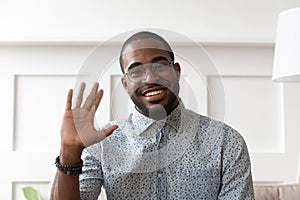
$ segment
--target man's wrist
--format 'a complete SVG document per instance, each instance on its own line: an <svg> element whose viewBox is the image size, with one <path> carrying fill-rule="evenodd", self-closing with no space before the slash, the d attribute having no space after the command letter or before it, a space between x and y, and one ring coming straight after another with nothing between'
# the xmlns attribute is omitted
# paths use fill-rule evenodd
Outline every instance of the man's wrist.
<svg viewBox="0 0 300 200"><path fill-rule="evenodd" d="M77 176L82 173L83 160L81 159L79 160L81 161L75 164L63 164L60 162L60 158L58 155L57 158L55 160L55 164L58 169L58 170L67 175Z"/></svg>
<svg viewBox="0 0 300 200"><path fill-rule="evenodd" d="M79 163L81 159L81 156L83 149L78 147L63 146L62 144L60 153L59 158L60 156L60 163L63 164L72 164Z"/></svg>

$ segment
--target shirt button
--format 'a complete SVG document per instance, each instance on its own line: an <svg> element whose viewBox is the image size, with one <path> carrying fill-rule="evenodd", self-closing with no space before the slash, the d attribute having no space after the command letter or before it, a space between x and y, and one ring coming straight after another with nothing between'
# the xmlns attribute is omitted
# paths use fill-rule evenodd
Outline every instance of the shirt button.
<svg viewBox="0 0 300 200"><path fill-rule="evenodd" d="M160 179L162 177L162 173L158 173L157 175Z"/></svg>

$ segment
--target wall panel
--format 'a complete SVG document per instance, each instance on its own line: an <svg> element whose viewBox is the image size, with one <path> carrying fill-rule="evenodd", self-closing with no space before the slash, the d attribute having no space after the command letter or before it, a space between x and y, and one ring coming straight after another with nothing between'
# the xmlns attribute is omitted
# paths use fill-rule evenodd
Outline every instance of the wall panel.
<svg viewBox="0 0 300 200"><path fill-rule="evenodd" d="M62 99L66 99L66 96L68 89L73 87L76 76L72 75L39 74L38 75L31 74L27 75L15 75L15 118L14 125L15 129L14 136L14 150L23 152L25 151L42 152L57 151L59 148L59 142L58 138L60 129L61 121L65 107L65 103Z"/></svg>

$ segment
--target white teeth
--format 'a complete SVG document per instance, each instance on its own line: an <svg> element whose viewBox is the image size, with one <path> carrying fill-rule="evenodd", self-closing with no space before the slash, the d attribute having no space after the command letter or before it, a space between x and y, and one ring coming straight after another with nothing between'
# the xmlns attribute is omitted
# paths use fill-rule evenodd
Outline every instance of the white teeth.
<svg viewBox="0 0 300 200"><path fill-rule="evenodd" d="M151 96L157 95L163 92L163 90L155 90L157 91L153 91L145 93L145 95L146 97Z"/></svg>

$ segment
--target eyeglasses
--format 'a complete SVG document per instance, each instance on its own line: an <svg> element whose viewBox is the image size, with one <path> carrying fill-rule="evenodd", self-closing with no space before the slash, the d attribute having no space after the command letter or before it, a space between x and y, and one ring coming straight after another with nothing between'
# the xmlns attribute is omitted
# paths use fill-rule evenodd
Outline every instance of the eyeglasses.
<svg viewBox="0 0 300 200"><path fill-rule="evenodd" d="M141 82L147 79L147 74L146 70L149 68L151 71L153 73L158 76L163 76L167 75L170 69L172 69L171 66L174 62L175 61L170 61L170 62L166 60L163 60L157 63L152 63L144 65L140 65L132 68L127 71L127 72L123 75L128 77L130 81L135 82Z"/></svg>

